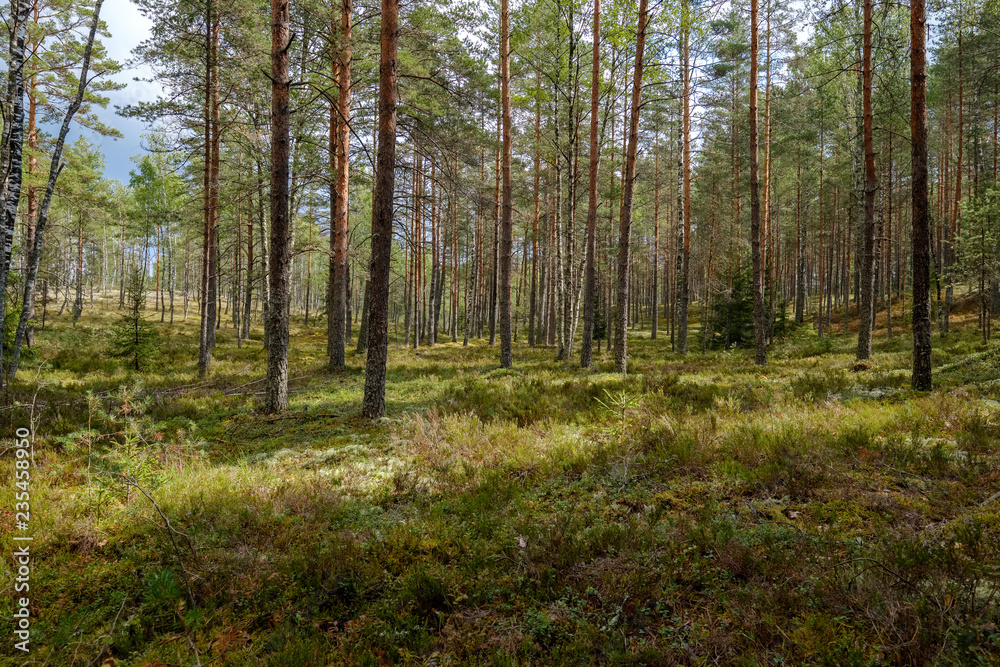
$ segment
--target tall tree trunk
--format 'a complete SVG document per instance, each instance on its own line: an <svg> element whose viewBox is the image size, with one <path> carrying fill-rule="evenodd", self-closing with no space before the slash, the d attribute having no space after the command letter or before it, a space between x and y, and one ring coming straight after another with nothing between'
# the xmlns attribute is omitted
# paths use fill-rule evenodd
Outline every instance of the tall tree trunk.
<svg viewBox="0 0 1000 667"><path fill-rule="evenodd" d="M470 252L467 232L466 273L465 322L463 342L463 347L467 346L474 329L476 313L474 306L477 301L477 282L479 222L477 217L472 242L472 248Z"/></svg>
<svg viewBox="0 0 1000 667"><path fill-rule="evenodd" d="M650 301L652 314L651 331L651 340L657 340L659 313L659 267L660 247L659 224L659 213L660 209L659 202L660 187L659 176L659 127L657 123L653 147L654 153L654 185L653 204L654 212L653 219L654 229L652 263L652 289Z"/></svg>
<svg viewBox="0 0 1000 667"><path fill-rule="evenodd" d="M330 278L331 292L331 305L330 330L328 334L331 338L330 367L341 367L345 365L346 327L350 326L350 322L345 322L347 286L347 256L349 213L349 152L351 88L351 66L352 0L341 0L341 47L339 51L338 73L339 89L336 124L336 195L334 199L333 236L333 273Z"/></svg>
<svg viewBox="0 0 1000 667"><path fill-rule="evenodd" d="M257 178L257 209L258 235L260 239L261 251L260 291L261 297L261 314L264 327L264 333L262 341L262 348L266 350L269 346L269 337L270 333L268 325L270 308L270 255L268 247L268 243L270 236L267 221L267 204L264 196L266 179L262 160L258 158L255 163Z"/></svg>
<svg viewBox="0 0 1000 667"><path fill-rule="evenodd" d="M244 301L243 306L242 329L241 336L245 339L249 339L250 329L251 309L251 305L253 293L254 269L253 224L253 211L248 209L246 229L247 236L246 259L246 275ZM248 203L252 210L252 201Z"/></svg>
<svg viewBox="0 0 1000 667"><path fill-rule="evenodd" d="M536 343L536 321L539 310L536 305L538 301L538 256L539 246L538 242L539 226L540 176L541 124L540 90L536 92L535 107L536 114L535 119L534 187L533 196L532 237L532 262L529 313L529 346L534 347ZM540 87L540 73L536 69L536 87Z"/></svg>
<svg viewBox="0 0 1000 667"><path fill-rule="evenodd" d="M797 184L796 207L796 260L795 293L795 323L799 325L803 324L805 301L805 257L803 251L805 240L804 231L802 223L802 197L801 174L801 152L797 159Z"/></svg>
<svg viewBox="0 0 1000 667"><path fill-rule="evenodd" d="M644 47L647 24L647 0L640 0L629 130L620 221L619 243L617 269L618 275L614 354L616 373L626 373L627 359L627 320L629 297L629 252L636 167L639 115L641 103L642 81L644 62Z"/></svg>
<svg viewBox="0 0 1000 667"><path fill-rule="evenodd" d="M592 364L592 351L596 304L596 244L598 199L597 186L600 148L598 140L598 122L600 75L600 0L594 0L592 80L591 101L588 216L586 248L586 255L584 307L584 328L581 349L581 366L588 369Z"/></svg>
<svg viewBox="0 0 1000 667"><path fill-rule="evenodd" d="M458 184L457 180L459 171L458 158L454 157L453 170L454 178L452 184L452 250L451 257L452 265L451 296L450 311L451 315L450 324L451 341L456 344L458 340L458 324L460 291L459 272L459 219Z"/></svg>
<svg viewBox="0 0 1000 667"><path fill-rule="evenodd" d="M342 275L337 263L339 237L336 230L338 185L337 175L338 171L339 117L338 103L331 99L329 104L328 141L328 163L331 176L328 184L331 231L329 238L327 292L326 296L327 316L327 355L332 366L335 355L335 341L342 340L337 332L342 330L342 315L338 320L338 315L344 311L338 304L338 299L334 296L343 292ZM339 83L339 60L332 57L332 79ZM335 34L336 29L333 21L331 20L330 34Z"/></svg>
<svg viewBox="0 0 1000 667"><path fill-rule="evenodd" d="M949 330L951 310L954 298L955 244L958 228L962 194L963 167L964 131L964 87L962 61L963 57L962 46L962 26L961 13L959 13L959 21L957 29L958 114L957 152L955 170L955 190L952 214L950 220L950 224L946 223L945 240L943 259L946 278L946 292L943 316L943 332L947 334Z"/></svg>
<svg viewBox="0 0 1000 667"><path fill-rule="evenodd" d="M762 187L763 252L762 263L763 279L767 291L766 306L767 338L768 342L773 341L774 299L774 277L773 273L774 247L772 236L772 206L771 197L772 193L771 174L771 66L772 62L771 49L771 1L767 0L765 10L765 90L764 113L764 157Z"/></svg>
<svg viewBox="0 0 1000 667"><path fill-rule="evenodd" d="M860 319L856 359L869 359L872 353L872 335L874 324L875 270L875 197L877 185L873 131L872 86L872 40L873 0L864 0L863 52L862 61L864 165L865 171L864 204L863 252L862 258L859 313Z"/></svg>
<svg viewBox="0 0 1000 667"><path fill-rule="evenodd" d="M500 49L501 83L502 145L502 197L500 223L499 269L499 316L501 347L500 352L500 368L512 368L511 295L512 231L513 205L511 187L511 162L512 156L510 92L510 41L509 0L501 0L501 36Z"/></svg>
<svg viewBox="0 0 1000 667"><path fill-rule="evenodd" d="M885 288L887 315L887 335L891 340L893 336L892 323L892 315L893 255L893 175L894 165L892 145L892 137L890 133L888 140L887 190L885 196L888 210L886 217L887 223L885 261Z"/></svg>
<svg viewBox="0 0 1000 667"><path fill-rule="evenodd" d="M269 342L264 408L267 413L281 412L288 408L288 359L290 280L290 241L289 188L290 129L289 26L289 0L271 0L272 35L271 56L272 99L271 104L271 127L270 262L269 273L270 297L268 322Z"/></svg>
<svg viewBox="0 0 1000 667"><path fill-rule="evenodd" d="M501 163L503 146L502 141L498 141L495 164L495 188L494 195L493 220L492 269L490 279L489 341L490 346L495 346L496 340L498 314L500 243L500 233L502 169ZM497 135L499 139L503 131L502 122L502 111L497 117Z"/></svg>
<svg viewBox="0 0 1000 667"><path fill-rule="evenodd" d="M424 270L423 266L424 255L423 208L423 155L418 149L415 157L413 181L414 223L414 280L412 289L414 302L413 309L413 335L412 344L414 349L418 348L422 330L423 316L422 299L424 292Z"/></svg>
<svg viewBox="0 0 1000 667"><path fill-rule="evenodd" d="M682 89L682 148L683 243L680 249L680 263L679 270L677 352L682 355L687 354L687 346L690 292L691 185L690 124L690 68L689 64L690 42L690 16L688 0L684 0L682 14L681 63Z"/></svg>
<svg viewBox="0 0 1000 667"><path fill-rule="evenodd" d="M388 311L391 247L393 228L393 204L397 99L396 94L398 19L398 0L382 0L381 20L379 98L379 137L374 192L374 212L372 224L371 275L372 302L369 314L369 337L362 414L371 419L381 418L385 412L385 393Z"/></svg>
<svg viewBox="0 0 1000 667"><path fill-rule="evenodd" d="M911 384L913 389L927 391L932 389L930 297L930 222L928 202L927 131L926 11L925 0L911 0L910 27L911 138L912 254L913 289L913 329L914 345Z"/></svg>
<svg viewBox="0 0 1000 667"><path fill-rule="evenodd" d="M767 329L765 314L763 275L761 244L761 213L758 148L758 47L758 0L751 0L750 91L749 97L750 165L751 240L753 271L754 328L755 340L755 360L758 365L766 365L766 351Z"/></svg>
<svg viewBox="0 0 1000 667"><path fill-rule="evenodd" d="M428 292L428 302L427 321L425 335L425 344L432 347L436 341L436 323L435 319L436 305L436 299L439 277L439 242L438 229L439 203L437 185L437 172L436 163L432 158L430 175L431 191L430 199L431 205L430 220L431 242L431 263L430 282Z"/></svg>
<svg viewBox="0 0 1000 667"><path fill-rule="evenodd" d="M210 326L208 332L208 343L210 348L214 348L216 343L216 333L221 317L219 278L220 271L218 234L219 222L220 159L221 147L221 113L219 67L220 18L217 11L212 11L210 54L211 132L211 147L209 200L210 266L208 288L208 306Z"/></svg>
<svg viewBox="0 0 1000 667"><path fill-rule="evenodd" d="M352 292L352 276L349 256L345 264L345 312L344 325L345 347L351 343L351 328L353 323L352 304L353 295Z"/></svg>
<svg viewBox="0 0 1000 667"><path fill-rule="evenodd" d="M199 376L205 376L211 363L212 334L214 315L211 306L212 300L210 296L210 278L212 271L212 199L211 195L212 179L212 158L213 154L212 137L212 35L214 2L209 0L206 7L205 22L205 44L206 54L204 124L204 144L203 197L204 214L200 316L199 351Z"/></svg>

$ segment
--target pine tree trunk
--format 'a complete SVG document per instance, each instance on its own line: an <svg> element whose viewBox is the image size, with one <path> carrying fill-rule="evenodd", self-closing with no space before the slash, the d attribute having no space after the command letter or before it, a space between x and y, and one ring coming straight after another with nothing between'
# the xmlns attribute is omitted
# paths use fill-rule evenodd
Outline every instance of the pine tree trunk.
<svg viewBox="0 0 1000 667"><path fill-rule="evenodd" d="M795 324L802 325L804 318L805 296L805 259L803 251L805 237L802 222L802 197L801 174L801 154L799 154L797 162L796 229L797 227L796 243L795 311Z"/></svg>
<svg viewBox="0 0 1000 667"><path fill-rule="evenodd" d="M248 210L246 229L247 236L246 257L246 275L241 337L248 340L250 333L251 307L253 292L254 268L253 225L253 212Z"/></svg>
<svg viewBox="0 0 1000 667"><path fill-rule="evenodd" d="M886 217L887 223L885 261L885 296L887 320L887 335L890 340L893 336L892 319L893 247L893 170L892 135L890 134L888 140L887 190L885 194L888 209Z"/></svg>
<svg viewBox="0 0 1000 667"><path fill-rule="evenodd" d="M682 148L683 226L683 244L681 248L679 270L677 352L682 355L687 354L687 344L690 294L691 186L690 123L690 75L689 56L690 50L689 3L685 0L682 12L684 26L682 30L681 59L683 88L682 97Z"/></svg>
<svg viewBox="0 0 1000 667"><path fill-rule="evenodd" d="M203 192L204 214L201 293L200 306L199 361L199 376L203 376L207 373L211 360L211 323L214 319L210 305L211 298L209 292L212 257L211 247L212 235L211 231L212 219L211 211L212 155L212 119L211 110L212 88L212 24L213 2L209 0L206 7L205 28L206 69L205 74L204 129L204 151Z"/></svg>
<svg viewBox="0 0 1000 667"><path fill-rule="evenodd" d="M536 343L536 333L543 327L536 327L536 322L539 318L538 299L538 286L539 272L538 259L539 245L538 241L539 227L540 180L541 136L541 104L539 98L536 94L535 107L535 132L534 175L532 230L532 262L528 328L529 346L534 347ZM536 69L536 86L540 88L540 73Z"/></svg>
<svg viewBox="0 0 1000 667"><path fill-rule="evenodd" d="M369 314L369 337L362 414L371 419L381 418L385 412L385 393L389 288L393 221L393 208L397 98L396 93L398 21L398 0L382 0L379 87L379 136L374 191L374 206L372 226L371 273L371 293L372 301Z"/></svg>
<svg viewBox="0 0 1000 667"><path fill-rule="evenodd" d="M512 154L510 92L510 35L509 0L501 0L501 37L500 48L501 82L502 146L501 171L502 193L500 224L499 267L499 284L500 367L505 368L512 368L511 293L512 229L513 202L511 188L511 164Z"/></svg>
<svg viewBox="0 0 1000 667"><path fill-rule="evenodd" d="M599 161L598 122L600 75L600 0L594 0L593 31L593 53L591 99L588 214L586 248L586 256L584 306L584 328L581 349L581 366L588 369L592 364L592 350L595 319L597 291L596 278L596 245L598 196L597 187Z"/></svg>
<svg viewBox="0 0 1000 667"><path fill-rule="evenodd" d="M431 205L430 222L431 240L430 244L431 250L431 263L430 282L428 292L428 302L427 321L425 335L425 342L427 346L433 346L436 341L436 300L439 276L439 244L438 229L439 201L437 191L437 174L436 163L432 158L430 175L431 191L430 199Z"/></svg>
<svg viewBox="0 0 1000 667"><path fill-rule="evenodd" d="M208 282L208 309L210 326L208 330L208 344L210 349L216 346L216 331L220 325L221 311L219 280L220 267L219 256L220 252L218 239L221 137L221 108L218 58L219 54L220 22L218 11L211 11L211 37L209 63L210 82L211 138L210 145L211 149L209 195L209 228L210 262Z"/></svg>
<svg viewBox="0 0 1000 667"><path fill-rule="evenodd" d="M630 120L620 221L618 260L617 264L618 276L614 356L616 373L626 373L627 363L627 333L626 328L629 298L629 252L636 167L636 158L638 139L638 128L641 99L645 40L647 24L647 0L640 0Z"/></svg>
<svg viewBox="0 0 1000 667"><path fill-rule="evenodd" d="M345 264L345 306L344 333L345 347L351 343L351 328L353 323L352 304L353 295L352 290L352 273L349 259Z"/></svg>
<svg viewBox="0 0 1000 667"><path fill-rule="evenodd" d="M654 153L654 183L653 206L654 210L653 219L654 228L652 262L652 280L650 301L652 314L651 329L651 340L657 340L659 313L659 266L660 248L659 225L659 213L660 209L659 202L660 189L659 174L659 127L657 123L653 147Z"/></svg>
<svg viewBox="0 0 1000 667"><path fill-rule="evenodd" d="M930 225L928 197L926 30L926 15L925 0L911 0L910 27L911 137L911 178L912 214L913 328L914 346L911 385L914 390L928 391L932 388L930 299Z"/></svg>
<svg viewBox="0 0 1000 667"><path fill-rule="evenodd" d="M337 315L343 311L338 305L335 295L343 292L342 277L337 262L339 239L336 226L338 207L337 203L338 185L337 175L338 171L339 118L338 104L331 100L329 104L328 141L328 166L331 177L329 181L329 210L331 223L331 232L329 238L327 291L326 295L327 317L327 354L330 366L334 365L336 342L339 338L338 331L343 330ZM332 59L332 79L339 82L339 60ZM336 34L335 23L331 20L330 33Z"/></svg>
<svg viewBox="0 0 1000 667"><path fill-rule="evenodd" d="M345 363L345 353L350 325L347 315L349 311L347 265L349 222L349 153L351 101L352 16L353 0L341 0L341 21L340 32L341 46L337 68L338 86L337 116L335 125L336 179L333 218L333 264L334 272L331 277L332 311L330 333L331 337L330 367L342 367Z"/></svg>
<svg viewBox="0 0 1000 667"><path fill-rule="evenodd" d="M288 360L290 279L289 170L290 144L290 89L288 48L289 44L289 0L271 0L272 35L271 62L272 96L271 105L271 120L270 243L271 247L269 273L270 297L268 322L269 342L264 408L267 413L281 412L288 408Z"/></svg>
<svg viewBox="0 0 1000 667"><path fill-rule="evenodd" d="M459 303L460 293L459 270L460 249L459 240L459 210L457 178L459 171L457 156L454 160L453 172L455 176L452 187L452 251L451 256L452 266L451 273L452 277L451 281L450 324L451 342L457 343L458 337Z"/></svg>
<svg viewBox="0 0 1000 667"><path fill-rule="evenodd" d="M501 164L503 147L502 142L498 140L495 164L495 185L493 215L492 258L492 268L490 276L489 345L494 346L496 341L498 314L500 242L501 192L502 168ZM497 116L497 133L498 139L502 134L502 113Z"/></svg>
<svg viewBox="0 0 1000 667"><path fill-rule="evenodd" d="M262 341L262 349L267 350L269 346L269 329L267 325L270 308L270 287L269 282L270 266L268 242L270 237L267 222L267 207L264 195L266 191L265 186L264 170L262 162L259 158L255 162L257 177L257 211L258 233L261 249L260 282L261 319L264 326Z"/></svg>
<svg viewBox="0 0 1000 667"><path fill-rule="evenodd" d="M467 346L475 326L475 304L477 297L478 238L479 226L477 221L471 253L467 247L466 259L465 322L463 342L463 347Z"/></svg>
<svg viewBox="0 0 1000 667"><path fill-rule="evenodd" d="M877 179L875 167L875 153L873 133L872 86L872 28L873 0L864 0L863 54L862 61L864 165L865 170L864 203L863 252L862 258L859 312L860 319L857 352L857 359L861 360L870 358L872 353L872 340L875 287L875 196L877 188Z"/></svg>
<svg viewBox="0 0 1000 667"><path fill-rule="evenodd" d="M750 91L749 109L750 117L750 182L751 222L751 244L753 268L753 281L755 360L758 365L766 365L766 328L761 243L761 210L759 177L757 100L758 86L758 9L757 0L751 0Z"/></svg>

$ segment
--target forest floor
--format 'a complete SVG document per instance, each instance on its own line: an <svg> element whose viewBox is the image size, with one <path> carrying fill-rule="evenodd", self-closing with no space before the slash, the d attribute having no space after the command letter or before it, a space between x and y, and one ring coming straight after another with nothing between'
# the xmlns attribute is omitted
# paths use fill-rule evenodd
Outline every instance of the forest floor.
<svg viewBox="0 0 1000 667"><path fill-rule="evenodd" d="M909 391L910 331L878 332L871 363L854 363L855 336L836 333L821 340L808 324L774 343L767 368L756 367L747 351L671 354L669 336L652 342L647 329L629 337L630 374L615 375L606 350L589 371L555 359L553 349L515 345L513 370L498 370L498 350L480 341L411 349L390 345L386 420L376 425L359 418L364 358L350 353L345 370L325 369L325 329L296 321L291 342L291 409L269 417L256 412L266 357L257 338L237 348L231 328L221 328L209 379L196 378L197 316L163 327L155 367L139 377L103 355L114 310L96 307L73 328L67 316L51 317L4 410L5 432L35 424L31 495L31 654L22 656L9 634L0 649L5 664L86 665L790 665L997 664L1000 659L1000 343L981 344L972 313L934 343L935 392ZM0 464L3 616L13 614L14 459L9 437Z"/></svg>

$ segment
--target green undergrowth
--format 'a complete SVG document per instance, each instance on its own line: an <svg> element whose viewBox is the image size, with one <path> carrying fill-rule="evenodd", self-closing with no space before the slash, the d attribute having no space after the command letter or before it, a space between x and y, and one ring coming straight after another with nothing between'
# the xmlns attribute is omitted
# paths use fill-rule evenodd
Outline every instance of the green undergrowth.
<svg viewBox="0 0 1000 667"><path fill-rule="evenodd" d="M141 377L96 354L113 313L96 311L72 328L56 317L40 335L36 365L11 392L10 427L36 424L33 482L32 661L60 665L709 665L988 665L1000 659L1000 499L1000 409L995 345L983 346L971 331L935 340L937 390L925 395L908 389L909 340L878 335L871 362L854 362L854 338L839 334L820 339L806 326L776 342L767 368L756 367L745 350L672 355L668 339L653 341L641 330L630 341L630 373L616 376L605 352L590 371L555 358L555 350L516 344L514 370L497 369L498 350L480 341L410 349L390 343L387 419L374 424L359 418L364 358L349 355L346 369L326 369L323 330L297 322L292 334L290 411L266 417L258 412L265 355L256 339L237 347L230 329L222 328L209 377L197 378L195 319L160 328L162 353ZM11 550L13 485L0 489L4 549ZM9 450L0 461L4 478L13 479L14 460ZM3 661L20 661L9 641L0 646ZM8 588L14 576L5 558L1 577Z"/></svg>

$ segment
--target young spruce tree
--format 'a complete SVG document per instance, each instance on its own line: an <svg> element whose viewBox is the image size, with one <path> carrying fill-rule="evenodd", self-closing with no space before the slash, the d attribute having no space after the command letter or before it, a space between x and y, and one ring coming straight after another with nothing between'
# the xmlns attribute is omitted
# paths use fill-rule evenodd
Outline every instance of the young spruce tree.
<svg viewBox="0 0 1000 667"><path fill-rule="evenodd" d="M146 320L142 312L146 298L146 290L145 277L139 267L133 267L128 278L126 288L126 306L118 322L112 327L109 345L109 356L122 359L137 372L147 367L155 349L158 333L150 322Z"/></svg>

